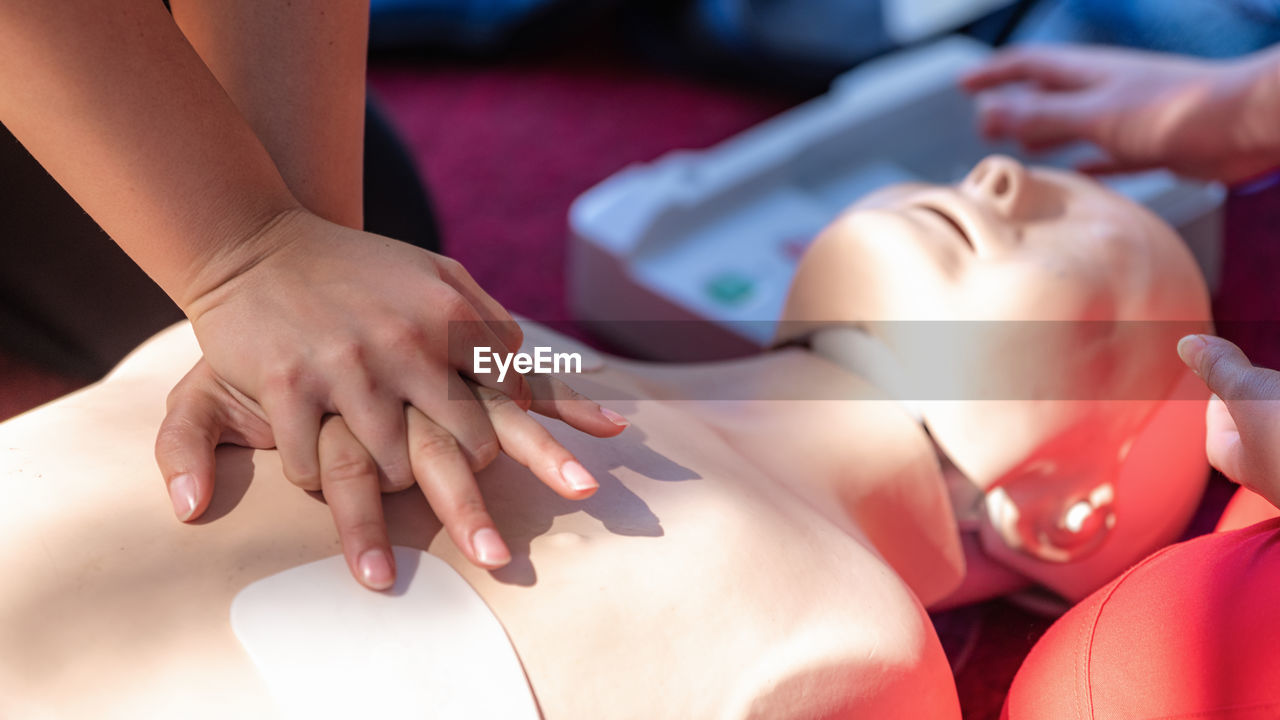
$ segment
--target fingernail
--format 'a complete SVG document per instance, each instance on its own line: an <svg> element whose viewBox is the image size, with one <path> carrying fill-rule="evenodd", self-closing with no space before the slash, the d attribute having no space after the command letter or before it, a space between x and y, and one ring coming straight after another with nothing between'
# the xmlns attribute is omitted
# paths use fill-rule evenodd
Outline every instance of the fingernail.
<svg viewBox="0 0 1280 720"><path fill-rule="evenodd" d="M620 414L610 409L604 407L600 407L600 412L604 417L617 426L625 428L629 426L629 420Z"/></svg>
<svg viewBox="0 0 1280 720"><path fill-rule="evenodd" d="M189 473L183 473L172 478L169 483L169 492L174 511L179 520L184 522L190 519L194 514L197 502L196 497L196 482L194 476Z"/></svg>
<svg viewBox="0 0 1280 720"><path fill-rule="evenodd" d="M565 482L572 490L581 492L598 488L598 483L582 465L575 460L568 460L561 466L560 471Z"/></svg>
<svg viewBox="0 0 1280 720"><path fill-rule="evenodd" d="M1186 365L1194 372L1199 375L1199 359L1207 344L1202 335L1196 335L1187 335L1180 339L1177 345L1177 351L1179 356Z"/></svg>
<svg viewBox="0 0 1280 720"><path fill-rule="evenodd" d="M487 566L497 567L507 564L510 560L510 553L497 531L492 528L481 528L474 533L472 537L473 551L479 562Z"/></svg>
<svg viewBox="0 0 1280 720"><path fill-rule="evenodd" d="M1006 132L1009 122L1009 109L999 101L989 97L980 102L978 111L981 130L985 135L993 137L1001 135Z"/></svg>
<svg viewBox="0 0 1280 720"><path fill-rule="evenodd" d="M367 586L379 590L388 588L393 584L394 578L390 558L384 550L377 548L366 551L359 556L357 565L363 582Z"/></svg>

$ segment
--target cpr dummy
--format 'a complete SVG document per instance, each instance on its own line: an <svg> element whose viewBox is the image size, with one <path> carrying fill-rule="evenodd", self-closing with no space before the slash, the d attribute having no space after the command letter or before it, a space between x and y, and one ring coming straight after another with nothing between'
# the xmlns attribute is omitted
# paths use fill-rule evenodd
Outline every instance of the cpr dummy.
<svg viewBox="0 0 1280 720"><path fill-rule="evenodd" d="M632 426L615 440L593 440L550 421L545 425L601 482L597 494L581 504L563 500L505 457L479 475L486 502L514 555L511 566L490 574L465 562L417 492L385 498L392 544L430 553L464 581L501 626L524 676L500 679L481 664L454 692L531 695L542 718L688 718L959 717L954 685L922 605L1001 591L1013 578L1081 592L1144 543L1160 543L1185 516L1202 479L1175 473L1159 479L1157 494L1137 479L1131 504L1123 465L1152 455L1139 432L1161 422L1160 392L1141 393L1110 415L1084 402L1067 411L1029 401L924 403L924 424L855 369L863 361L842 338L848 320L900 320L905 307L953 320L964 305L984 319L1204 319L1204 290L1184 249L1159 221L1083 179L1023 168L995 158L955 189L907 189L849 213L822 235L804 261L788 305L783 339L808 338L816 351L793 346L739 361L695 366L644 364L584 352L583 373L563 379L630 418ZM258 651L273 638L236 636L232 606L255 596L254 612L287 627L323 588L276 583L274 593L253 592L303 566L340 555L329 514L321 502L286 483L274 452L220 449L217 497L200 525L174 523L149 456L165 393L199 355L189 328L179 326L146 343L102 383L0 426L0 574L0 715L242 717L272 715L288 697ZM1096 360L1072 362L1080 339L1067 336L1023 364L1012 350L956 360L974 382L1011 372L1065 392L1096 382L1150 382L1171 393L1180 377L1170 363L1176 332L1154 350L1117 340L1086 346ZM401 709L432 717L431 697L415 697L404 681L350 687L343 673L358 674L329 623L306 628L310 666L327 679L306 690L338 707L352 696L405 698ZM459 638L426 633L391 647L390 666L414 663L416 655L453 652ZM1189 436L1202 405L1165 421L1161 440ZM568 347L569 341L530 324L528 343ZM912 350L873 328L867 334L890 354ZM985 245L1007 235L1021 243L987 255ZM361 593L339 559L330 573ZM979 176L1010 172L1001 192ZM1087 497L1090 513L1062 513ZM1098 534L1079 541L1058 527ZM965 527L979 538L966 557ZM985 278L967 285L965 271Z"/></svg>

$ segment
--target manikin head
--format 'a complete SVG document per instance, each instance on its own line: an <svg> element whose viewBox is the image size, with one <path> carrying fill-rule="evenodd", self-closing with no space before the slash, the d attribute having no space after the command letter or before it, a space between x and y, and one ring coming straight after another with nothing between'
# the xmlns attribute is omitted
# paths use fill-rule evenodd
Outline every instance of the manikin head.
<svg viewBox="0 0 1280 720"><path fill-rule="evenodd" d="M897 369L892 393L917 405L937 445L985 497L985 519L1006 544L1042 561L1069 561L1094 552L1114 526L1115 482L1130 446L1185 372L1174 349L1180 335L1207 330L1210 317L1207 290L1193 258L1174 231L1149 211L1077 173L1026 167L1007 157L991 155L954 186L899 185L871 195L852 207L821 234L802 260L784 311L780 341L848 331L852 325L881 342Z"/></svg>

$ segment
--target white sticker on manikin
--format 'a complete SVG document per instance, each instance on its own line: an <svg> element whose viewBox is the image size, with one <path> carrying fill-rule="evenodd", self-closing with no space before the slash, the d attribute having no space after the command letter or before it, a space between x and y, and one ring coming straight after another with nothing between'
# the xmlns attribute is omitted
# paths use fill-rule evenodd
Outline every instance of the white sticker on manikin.
<svg viewBox="0 0 1280 720"><path fill-rule="evenodd" d="M518 657L498 619L470 585L444 561L417 549L394 548L398 581L388 592L372 592L355 583L341 555L298 567L253 583L238 594L231 607L232 626L285 716L310 719L359 717L521 720L537 720L540 716Z"/></svg>

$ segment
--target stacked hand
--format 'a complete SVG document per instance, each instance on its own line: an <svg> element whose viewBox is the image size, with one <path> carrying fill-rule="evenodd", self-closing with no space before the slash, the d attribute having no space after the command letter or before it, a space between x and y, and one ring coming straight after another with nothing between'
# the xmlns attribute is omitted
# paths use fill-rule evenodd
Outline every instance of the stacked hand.
<svg viewBox="0 0 1280 720"><path fill-rule="evenodd" d="M379 493L419 485L457 546L476 564L493 569L508 562L510 555L486 512L473 475L503 451L531 469L538 478L567 498L583 499L598 487L591 475L526 412L527 408L599 437L616 435L626 422L547 377L531 383L515 372L499 383L492 375L468 376L474 346L488 346L496 352L516 352L523 338L513 319L454 261L386 238L345 228L299 210L276 219L253 241L238 249L238 269L184 306L206 356L173 391L157 444L157 456L179 518L188 521L202 514L213 493L213 449L220 442L278 448L287 478L300 487L325 493L352 573L369 588L388 588L394 577Z"/></svg>

